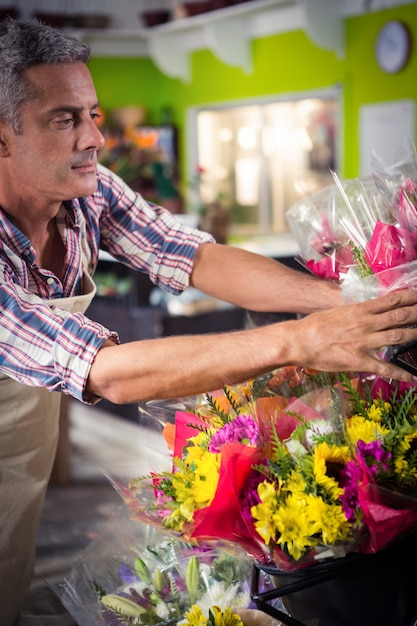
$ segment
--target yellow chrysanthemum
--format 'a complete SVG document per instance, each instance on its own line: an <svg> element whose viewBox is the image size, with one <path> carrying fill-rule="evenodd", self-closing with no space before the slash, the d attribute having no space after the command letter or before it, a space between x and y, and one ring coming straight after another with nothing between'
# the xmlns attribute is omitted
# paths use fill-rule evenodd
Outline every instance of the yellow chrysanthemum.
<svg viewBox="0 0 417 626"><path fill-rule="evenodd" d="M198 458L191 460L188 456L187 459L174 474L172 480L172 486L175 491L174 501L176 505L174 509L167 518L167 525L180 531L185 521L192 521L194 511L209 505L213 499L218 485L220 466L220 455L202 451Z"/></svg>
<svg viewBox="0 0 417 626"><path fill-rule="evenodd" d="M256 530L268 546L271 541L275 541L276 533L276 528L272 518L277 506L277 486L266 481L264 481L258 485L258 493L261 503L252 507L251 509L251 513L254 519L257 520L254 525Z"/></svg>
<svg viewBox="0 0 417 626"><path fill-rule="evenodd" d="M337 478L340 471L350 459L350 455L348 446L339 446L333 445L329 446L326 442L320 442L314 450L313 467L314 474L316 481L332 498L336 499L343 493L343 489L339 485ZM331 475L336 473L336 478Z"/></svg>
<svg viewBox="0 0 417 626"><path fill-rule="evenodd" d="M191 500L191 499L185 503L182 503L174 508L165 521L167 527L171 528L178 531L181 531L183 527L185 522L189 522L192 521L194 509L195 509L194 505Z"/></svg>
<svg viewBox="0 0 417 626"><path fill-rule="evenodd" d="M355 446L359 440L363 440L365 444L378 439L382 439L383 435L387 434L390 431L374 420L369 420L359 415L355 415L348 419L346 428L348 437Z"/></svg>
<svg viewBox="0 0 417 626"><path fill-rule="evenodd" d="M410 467L407 457L409 456L410 450L414 452L417 448L417 431L408 435L405 435L403 439L399 444L394 453L394 469L396 474L401 478L412 477L417 478L417 467Z"/></svg>
<svg viewBox="0 0 417 626"><path fill-rule="evenodd" d="M377 422L381 422L383 410L388 414L392 408L390 403L382 401L375 400L373 403L366 411L367 418L373 421Z"/></svg>
<svg viewBox="0 0 417 626"><path fill-rule="evenodd" d="M190 444L186 448L186 462L190 464L195 459L200 459L208 448L208 444L210 439L210 435L204 432L200 432L199 434L189 439Z"/></svg>
<svg viewBox="0 0 417 626"><path fill-rule="evenodd" d="M184 491L186 493L190 493L196 503L198 508L203 505L206 506L210 504L214 496L218 484L220 465L220 454L213 454L205 450L199 459L194 459L191 465L189 465L189 471L187 474L187 484ZM181 494L177 489L182 487L176 481L176 474L174 475L173 484L177 491L177 495L181 498Z"/></svg>
<svg viewBox="0 0 417 626"><path fill-rule="evenodd" d="M269 503L273 504L276 500L277 493L279 493L279 485L265 481L264 481L259 484L257 489L259 497L261 501L267 504Z"/></svg>
<svg viewBox="0 0 417 626"><path fill-rule="evenodd" d="M289 496L286 501L273 515L273 521L276 527L278 535L276 540L278 544L287 549L288 553L297 561L310 547L316 543L312 536L314 529L308 514L308 509L303 502L292 496Z"/></svg>
<svg viewBox="0 0 417 626"><path fill-rule="evenodd" d="M320 533L322 541L324 545L330 545L338 541L344 541L351 538L351 526L344 514L340 505L327 504L322 498L313 496L307 496L307 504L310 520L314 523L316 532Z"/></svg>
<svg viewBox="0 0 417 626"><path fill-rule="evenodd" d="M285 482L285 486L283 486L283 490L294 494L298 493L302 493L305 491L306 485L305 481L303 477L300 473L293 470L290 474L288 478Z"/></svg>

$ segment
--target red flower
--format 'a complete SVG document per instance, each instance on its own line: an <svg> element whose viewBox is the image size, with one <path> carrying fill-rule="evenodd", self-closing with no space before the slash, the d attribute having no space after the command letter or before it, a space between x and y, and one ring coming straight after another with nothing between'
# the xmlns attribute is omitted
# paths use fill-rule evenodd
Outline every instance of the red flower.
<svg viewBox="0 0 417 626"><path fill-rule="evenodd" d="M222 447L220 472L218 486L212 503L207 507L194 511L194 528L190 537L201 540L208 539L215 539L229 541L239 545L252 555L260 556L259 538L256 533L248 528L241 511L240 495L248 480L253 465L262 461L264 455L259 448L251 447L238 443L228 443Z"/></svg>

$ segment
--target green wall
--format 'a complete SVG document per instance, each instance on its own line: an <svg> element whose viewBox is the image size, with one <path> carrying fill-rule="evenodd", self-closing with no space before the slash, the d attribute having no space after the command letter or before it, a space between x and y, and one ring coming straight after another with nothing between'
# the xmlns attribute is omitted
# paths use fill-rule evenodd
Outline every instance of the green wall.
<svg viewBox="0 0 417 626"><path fill-rule="evenodd" d="M101 104L104 109L131 104L142 104L148 111L150 124L160 124L163 109L168 106L172 111L172 121L178 126L180 141L180 162L185 163L186 137L185 121L187 108L197 106L243 99L252 99L257 96L285 95L339 85L342 89L343 106L341 168L342 177L358 176L359 158L358 124L360 107L365 104L408 99L417 100L417 2L410 4L345 20L345 58L337 58L333 52L318 48L302 30L257 39L252 41L253 73L247 76L242 70L224 65L208 49L192 53L190 58L192 81L188 84L166 77L155 66L151 60L142 58L92 58L90 66ZM406 22L411 31L414 44L411 58L406 67L396 75L385 75L378 67L374 58L374 45L379 28L387 19L399 19Z"/></svg>

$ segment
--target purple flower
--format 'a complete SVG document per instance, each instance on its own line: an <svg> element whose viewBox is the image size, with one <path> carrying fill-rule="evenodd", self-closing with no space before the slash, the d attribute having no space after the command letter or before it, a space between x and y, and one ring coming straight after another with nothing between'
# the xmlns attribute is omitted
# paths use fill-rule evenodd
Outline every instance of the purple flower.
<svg viewBox="0 0 417 626"><path fill-rule="evenodd" d="M388 472L390 469L388 462L392 455L383 448L382 441L378 440L367 443L358 439L357 448L357 460L348 462L341 474L341 485L345 491L340 497L343 511L348 521L353 523L355 520L355 512L358 508L359 504L358 497L358 489L359 483L363 480L364 472L368 472L374 476L382 472Z"/></svg>
<svg viewBox="0 0 417 626"><path fill-rule="evenodd" d="M341 485L344 490L343 494L339 497L342 503L342 509L349 522L353 523L355 520L355 513L358 507L358 485L362 478L363 474L359 465L354 461L349 461L341 472Z"/></svg>
<svg viewBox="0 0 417 626"><path fill-rule="evenodd" d="M137 575L135 573L129 566L125 564L121 564L119 568L119 576L122 581L126 584L131 584L139 580Z"/></svg>
<svg viewBox="0 0 417 626"><path fill-rule="evenodd" d="M357 444L358 450L358 457L362 459L370 469L371 473L375 476L379 473L384 472L389 472L390 468L389 465L389 461L391 457L391 453L383 448L382 441L378 440L373 441L367 444L360 440L359 439Z"/></svg>
<svg viewBox="0 0 417 626"><path fill-rule="evenodd" d="M99 621L95 622L94 626L101 626L105 623L105 626L123 626L124 621L123 618L117 615L111 610L105 609L102 613L100 617Z"/></svg>
<svg viewBox="0 0 417 626"><path fill-rule="evenodd" d="M146 587L142 590L142 595L139 594L136 589L132 588L129 589L130 595L130 599L135 602L140 606L146 609L150 609L152 606L152 602L151 597L153 592L150 588Z"/></svg>
<svg viewBox="0 0 417 626"><path fill-rule="evenodd" d="M244 443L253 446L257 446L259 439L259 428L256 422L250 416L239 415L216 432L211 439L209 446L209 451L215 454L220 452L222 446L226 443Z"/></svg>
<svg viewBox="0 0 417 626"><path fill-rule="evenodd" d="M242 516L248 525L251 525L253 522L251 511L252 506L259 504L261 500L260 499L257 490L259 483L263 481L265 477L261 473L257 472L252 472L247 481L244 491L241 495L241 510Z"/></svg>

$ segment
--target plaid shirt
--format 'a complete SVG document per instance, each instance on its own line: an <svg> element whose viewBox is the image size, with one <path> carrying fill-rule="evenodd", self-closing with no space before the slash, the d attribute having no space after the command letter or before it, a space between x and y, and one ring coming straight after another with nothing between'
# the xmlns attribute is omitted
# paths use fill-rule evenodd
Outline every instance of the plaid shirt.
<svg viewBox="0 0 417 626"><path fill-rule="evenodd" d="M117 341L117 335L80 313L70 313L59 308L59 299L81 294L84 258L88 274L93 275L98 262L99 249L105 250L123 264L148 274L153 283L172 293L179 294L188 286L195 253L201 242L213 241L212 236L180 225L171 213L147 202L123 183L118 177L99 165L97 170L98 190L90 196L63 203L57 216L57 225L66 247L63 283L51 272L36 266L35 254L28 238L11 223L0 208L0 372L25 384L46 387L50 390L62 391L84 401L83 392L91 365L99 348L110 337Z"/></svg>

